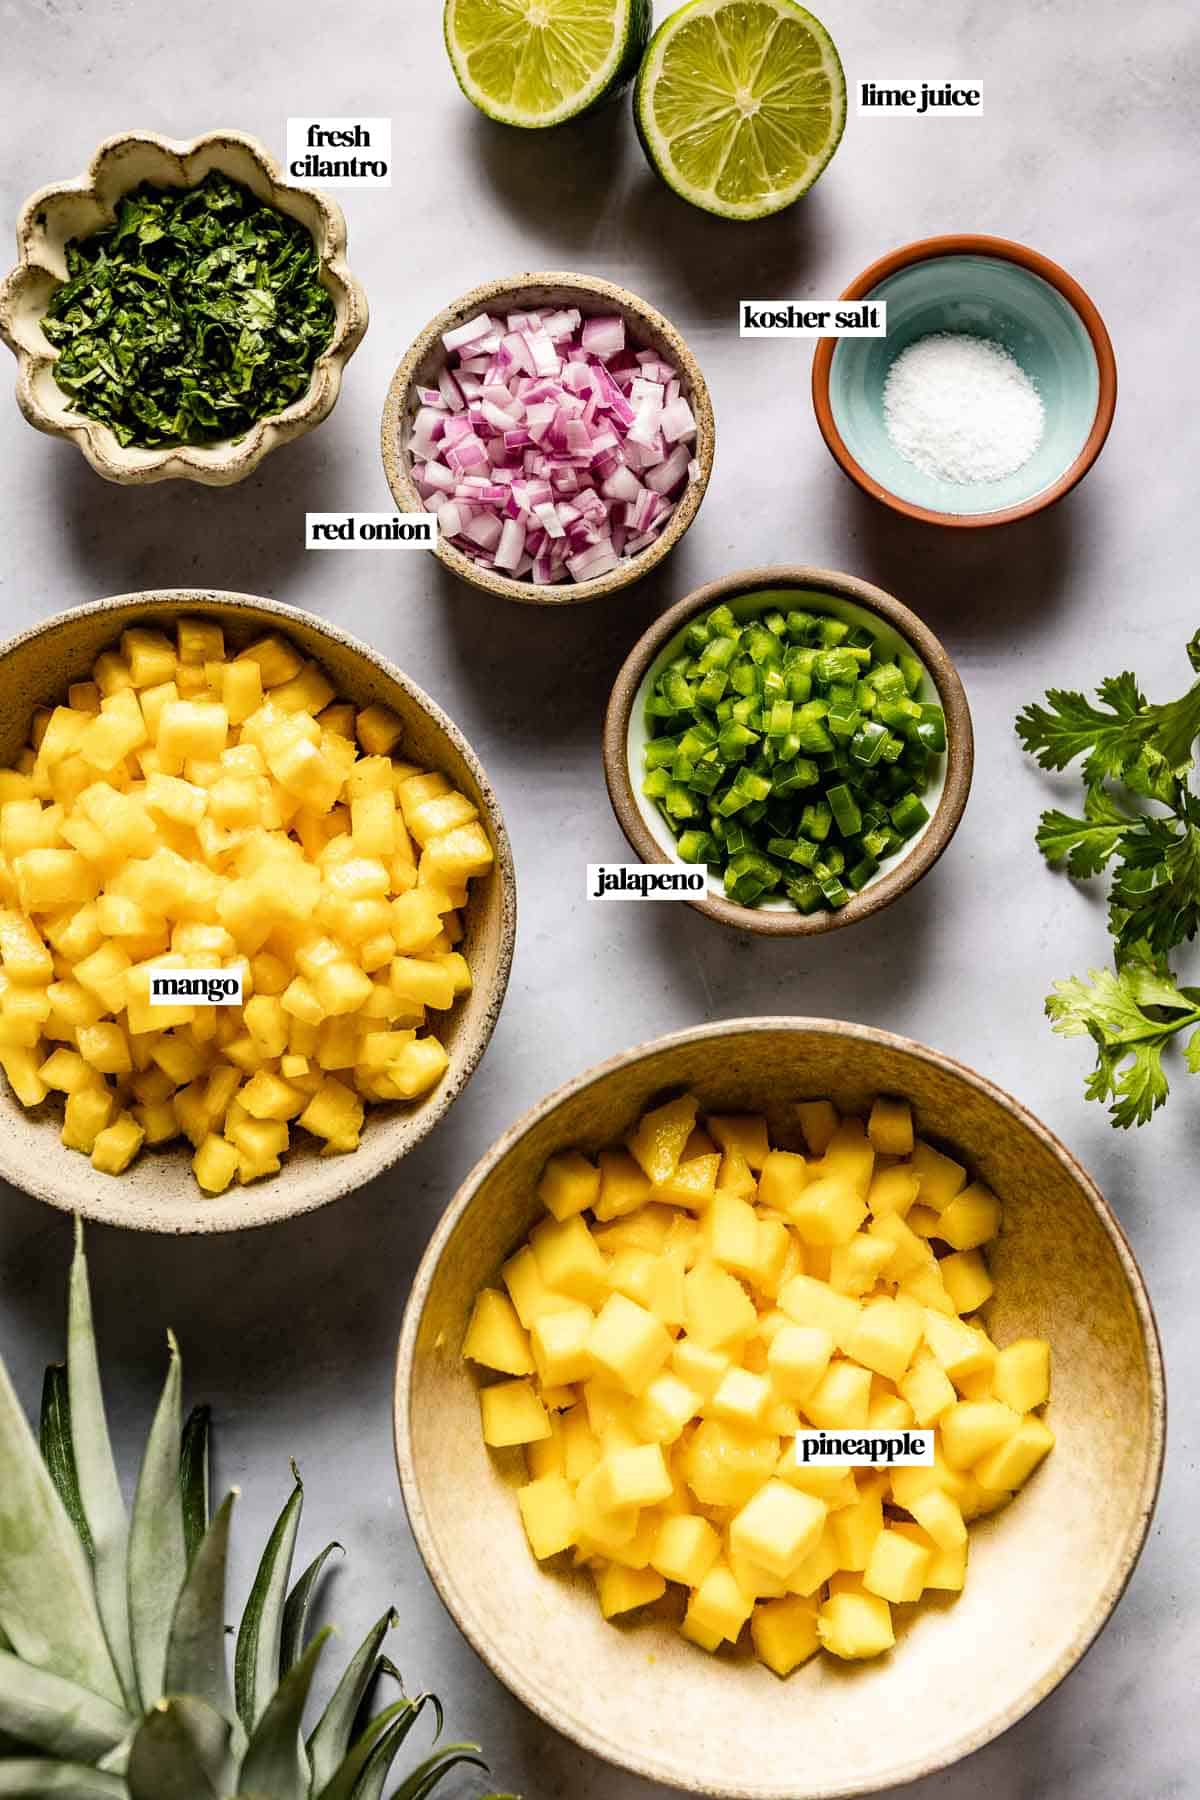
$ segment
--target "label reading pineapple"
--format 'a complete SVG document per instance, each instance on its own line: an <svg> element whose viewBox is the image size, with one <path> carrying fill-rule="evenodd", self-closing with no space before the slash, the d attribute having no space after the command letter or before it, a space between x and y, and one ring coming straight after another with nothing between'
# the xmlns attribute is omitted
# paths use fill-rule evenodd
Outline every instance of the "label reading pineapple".
<svg viewBox="0 0 1200 1800"><path fill-rule="evenodd" d="M930 1429L831 1430L804 1431L797 1434L795 1441L795 1458L800 1468L840 1467L930 1467L934 1465L935 1432Z"/></svg>

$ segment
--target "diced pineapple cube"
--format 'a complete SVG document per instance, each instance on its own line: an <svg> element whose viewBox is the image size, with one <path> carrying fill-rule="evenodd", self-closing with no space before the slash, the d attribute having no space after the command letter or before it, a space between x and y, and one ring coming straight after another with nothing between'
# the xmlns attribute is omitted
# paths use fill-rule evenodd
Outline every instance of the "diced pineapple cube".
<svg viewBox="0 0 1200 1800"><path fill-rule="evenodd" d="M215 1194L222 1192L229 1186L238 1170L239 1154L236 1146L210 1133L205 1137L192 1158L192 1168L198 1183L205 1192Z"/></svg>
<svg viewBox="0 0 1200 1800"><path fill-rule="evenodd" d="M390 755L403 734L403 726L396 714L382 705L374 704L359 711L356 716L355 727L359 744L367 755Z"/></svg>
<svg viewBox="0 0 1200 1800"><path fill-rule="evenodd" d="M863 1576L863 1588L893 1604L917 1601L920 1597L930 1561L930 1553L910 1538L885 1528L875 1537Z"/></svg>
<svg viewBox="0 0 1200 1800"><path fill-rule="evenodd" d="M703 1505L735 1508L744 1505L775 1473L778 1460L778 1437L757 1431L749 1431L728 1421L707 1418L698 1427L687 1446L683 1461L683 1470L688 1486Z"/></svg>
<svg viewBox="0 0 1200 1800"><path fill-rule="evenodd" d="M911 1170L920 1178L919 1197L922 1204L941 1212L966 1184L966 1171L964 1167L923 1141L916 1140L910 1162Z"/></svg>
<svg viewBox="0 0 1200 1800"><path fill-rule="evenodd" d="M835 1292L827 1283L808 1275L797 1275L780 1287L778 1298L779 1308L796 1324L820 1328L828 1332L838 1347L844 1350L855 1328L861 1308L857 1299Z"/></svg>
<svg viewBox="0 0 1200 1800"><path fill-rule="evenodd" d="M921 1180L909 1164L898 1164L875 1170L866 1200L872 1216L877 1218L889 1213L895 1213L904 1218L916 1202Z"/></svg>
<svg viewBox="0 0 1200 1800"><path fill-rule="evenodd" d="M629 1151L650 1181L659 1187L674 1174L695 1124L698 1103L692 1095L684 1095L643 1115L628 1142Z"/></svg>
<svg viewBox="0 0 1200 1800"><path fill-rule="evenodd" d="M932 1486L927 1492L913 1497L909 1508L917 1522L939 1548L952 1551L967 1542L967 1532L961 1509L955 1499L943 1489Z"/></svg>
<svg viewBox="0 0 1200 1800"><path fill-rule="evenodd" d="M635 1427L646 1439L668 1445L677 1441L684 1429L699 1412L703 1404L703 1397L673 1372L665 1369L649 1383L638 1404L634 1417Z"/></svg>
<svg viewBox="0 0 1200 1800"><path fill-rule="evenodd" d="M574 1305L568 1310L543 1314L533 1322L530 1333L531 1345L538 1374L543 1387L565 1386L588 1379L594 1372L594 1365L588 1345L594 1320L593 1312L585 1305Z"/></svg>
<svg viewBox="0 0 1200 1800"><path fill-rule="evenodd" d="M703 1347L715 1350L725 1349L748 1337L754 1330L757 1320L757 1309L736 1277L712 1263L702 1261L687 1272L685 1279L685 1319L688 1336Z"/></svg>
<svg viewBox="0 0 1200 1800"><path fill-rule="evenodd" d="M653 1506L669 1497L673 1489L673 1483L660 1445L656 1443L612 1451L604 1457L597 1467L595 1478L595 1493L598 1504L607 1511Z"/></svg>
<svg viewBox="0 0 1200 1800"><path fill-rule="evenodd" d="M892 1257L893 1251L890 1245L859 1230L847 1244L835 1247L831 1253L829 1283L836 1291L856 1297L866 1294L874 1287L882 1269Z"/></svg>
<svg viewBox="0 0 1200 1800"><path fill-rule="evenodd" d="M1022 1338L1004 1347L997 1356L993 1379L994 1397L1020 1413L1029 1413L1050 1399L1050 1345L1044 1339Z"/></svg>
<svg viewBox="0 0 1200 1800"><path fill-rule="evenodd" d="M906 1157L911 1154L914 1146L914 1136L911 1109L908 1102L902 1099L880 1096L873 1103L868 1122L868 1136L873 1147L879 1153Z"/></svg>
<svg viewBox="0 0 1200 1800"><path fill-rule="evenodd" d="M798 1562L814 1549L821 1538L827 1514L825 1505L821 1500L778 1479L771 1479L743 1506L730 1523L729 1538L731 1551L755 1563L781 1579L785 1579Z"/></svg>
<svg viewBox="0 0 1200 1800"><path fill-rule="evenodd" d="M831 1334L822 1327L787 1324L774 1333L767 1351L767 1365L774 1391L783 1399L803 1404L815 1390L829 1366L835 1347Z"/></svg>
<svg viewBox="0 0 1200 1800"><path fill-rule="evenodd" d="M53 979L54 971L51 955L35 926L19 912L0 908L0 963L9 981L18 985L44 986Z"/></svg>
<svg viewBox="0 0 1200 1800"><path fill-rule="evenodd" d="M144 1132L136 1120L128 1112L122 1112L113 1123L103 1128L95 1138L91 1155L92 1164L98 1171L114 1175L122 1173L130 1164L144 1141Z"/></svg>
<svg viewBox="0 0 1200 1800"><path fill-rule="evenodd" d="M867 1425L870 1402L871 1372L853 1362L840 1360L832 1362L815 1389L802 1403L804 1412L814 1425L830 1429L858 1429Z"/></svg>
<svg viewBox="0 0 1200 1800"><path fill-rule="evenodd" d="M708 1347L686 1336L675 1342L671 1352L672 1367L676 1375L705 1400L711 1398L731 1365L730 1357L725 1353Z"/></svg>
<svg viewBox="0 0 1200 1800"><path fill-rule="evenodd" d="M770 1600L755 1609L751 1622L751 1636L758 1659L780 1677L785 1677L816 1653L821 1644L817 1628L818 1606L814 1600L792 1596Z"/></svg>
<svg viewBox="0 0 1200 1800"><path fill-rule="evenodd" d="M536 1480L518 1490L518 1502L525 1531L534 1556L539 1560L545 1560L571 1547L576 1540L575 1503L571 1489L562 1474L551 1474Z"/></svg>
<svg viewBox="0 0 1200 1800"><path fill-rule="evenodd" d="M978 1249L954 1252L940 1261L939 1269L945 1289L958 1314L972 1313L983 1306L993 1293L994 1287L986 1262Z"/></svg>
<svg viewBox="0 0 1200 1800"><path fill-rule="evenodd" d="M575 1214L561 1221L551 1218L544 1219L530 1234L530 1241L542 1279L546 1286L594 1308L601 1306L609 1294L611 1286L604 1257L582 1218Z"/></svg>
<svg viewBox="0 0 1200 1800"><path fill-rule="evenodd" d="M594 1206L600 1187L600 1171L578 1151L564 1151L551 1156L545 1165L538 1188L538 1198L555 1220L561 1222Z"/></svg>
<svg viewBox="0 0 1200 1800"><path fill-rule="evenodd" d="M394 995L408 1002L443 1010L452 1006L455 998L453 978L449 971L436 962L408 956L396 956L391 962L390 983Z"/></svg>
<svg viewBox="0 0 1200 1800"><path fill-rule="evenodd" d="M516 1379L484 1388L479 1392L484 1442L494 1448L509 1447L551 1437L551 1427L545 1408L528 1380Z"/></svg>
<svg viewBox="0 0 1200 1800"><path fill-rule="evenodd" d="M987 1340L958 1318L945 1316L926 1307L924 1323L924 1338L934 1357L955 1385L980 1371L989 1370L995 1357L989 1351Z"/></svg>
<svg viewBox="0 0 1200 1800"><path fill-rule="evenodd" d="M938 1546L920 1526L901 1522L891 1528L896 1534L909 1539L923 1550L929 1558L924 1577L925 1590L961 1591L965 1585L968 1548L966 1532L960 1545L948 1548Z"/></svg>
<svg viewBox="0 0 1200 1800"><path fill-rule="evenodd" d="M941 1444L947 1460L953 1467L961 1469L975 1466L991 1451L1015 1434L1022 1422L1020 1415L1001 1402L993 1401L960 1401L941 1416L938 1426Z"/></svg>
<svg viewBox="0 0 1200 1800"><path fill-rule="evenodd" d="M743 1593L729 1565L719 1560L710 1570L700 1585L692 1594L687 1613L687 1620L705 1632L719 1635L719 1639L735 1641L754 1610L754 1601Z"/></svg>
<svg viewBox="0 0 1200 1800"><path fill-rule="evenodd" d="M764 1160L758 1183L758 1198L763 1203L790 1217L810 1179L809 1166L804 1156L781 1150L771 1150Z"/></svg>
<svg viewBox="0 0 1200 1800"><path fill-rule="evenodd" d="M1030 1414L1019 1421L1017 1429L977 1462L974 1467L975 1479L983 1489L993 1492L1002 1492L1020 1487L1053 1447L1055 1442L1054 1433L1038 1414Z"/></svg>
<svg viewBox="0 0 1200 1800"><path fill-rule="evenodd" d="M801 1236L807 1244L825 1247L848 1245L867 1215L866 1201L859 1196L851 1182L838 1174L814 1178L795 1196L787 1210Z"/></svg>
<svg viewBox="0 0 1200 1800"><path fill-rule="evenodd" d="M590 1352L597 1369L631 1394L640 1396L663 1367L671 1353L672 1341L666 1329L654 1314L622 1295L613 1293L605 1302L595 1322L589 1341Z"/></svg>
<svg viewBox="0 0 1200 1800"><path fill-rule="evenodd" d="M96 1086L78 1089L67 1097L61 1138L64 1145L90 1156L98 1135L111 1121L114 1104L113 1095L107 1087Z"/></svg>
<svg viewBox="0 0 1200 1800"><path fill-rule="evenodd" d="M973 1249L995 1237L999 1229L1001 1212L999 1201L993 1193L981 1183L973 1183L951 1199L941 1211L937 1235L955 1250L964 1251ZM927 1203L923 1192L922 1203Z"/></svg>
<svg viewBox="0 0 1200 1800"><path fill-rule="evenodd" d="M533 1374L535 1366L528 1336L508 1296L494 1289L483 1289L476 1299L463 1347L463 1356L486 1367L515 1376Z"/></svg>
<svg viewBox="0 0 1200 1800"><path fill-rule="evenodd" d="M923 1310L912 1301L880 1298L862 1307L846 1346L847 1354L856 1361L893 1381L899 1381L907 1370L923 1334L924 1317Z"/></svg>
<svg viewBox="0 0 1200 1800"><path fill-rule="evenodd" d="M225 652L222 627L215 622L194 617L183 617L177 622L176 637L178 660L182 664L194 667L203 666L206 662L223 660Z"/></svg>
<svg viewBox="0 0 1200 1800"><path fill-rule="evenodd" d="M917 1355L911 1366L898 1381L899 1392L911 1407L916 1425L923 1429L931 1426L958 1400L957 1392L944 1370L931 1354Z"/></svg>

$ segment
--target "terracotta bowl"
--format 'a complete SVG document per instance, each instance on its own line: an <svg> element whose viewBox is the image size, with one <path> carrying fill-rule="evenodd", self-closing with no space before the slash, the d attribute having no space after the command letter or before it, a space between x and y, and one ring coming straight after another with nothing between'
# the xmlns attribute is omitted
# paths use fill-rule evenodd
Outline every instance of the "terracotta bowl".
<svg viewBox="0 0 1200 1800"><path fill-rule="evenodd" d="M911 1041L850 1023L782 1018L737 1021L693 1029L635 1048L569 1083L525 1114L475 1167L442 1221L417 1274L400 1341L394 1401L401 1485L418 1545L445 1604L477 1652L528 1708L585 1749L645 1778L722 1800L844 1800L933 1773L996 1737L1045 1697L1085 1654L1122 1594L1146 1537L1160 1477L1164 1438L1164 1376L1152 1309L1132 1253L1107 1203L1070 1153L1019 1103L966 1067ZM539 1210L534 1189L547 1156L570 1145L591 1152L622 1137L649 1104L686 1087L709 1109L766 1111L779 1141L796 1144L792 1106L797 1097L830 1096L842 1110L862 1110L880 1090L909 1096L921 1131L959 1152L1005 1201L1004 1230L991 1255L998 1289L988 1322L1001 1339L1042 1333L1053 1342L1056 1450L1008 1508L971 1526L970 1576L961 1597L911 1609L887 1658L856 1666L817 1656L782 1684L743 1650L708 1658L654 1610L618 1628L602 1621L590 1576L535 1564L524 1538L513 1487L525 1477L482 1445L476 1381L459 1355L473 1299L529 1230Z"/></svg>
<svg viewBox="0 0 1200 1800"><path fill-rule="evenodd" d="M319 1208L357 1189L402 1158L433 1129L461 1093L487 1047L507 986L515 933L515 881L510 844L498 802L477 757L455 725L408 676L363 643L311 614L261 598L215 590L153 590L105 599L56 616L0 645L0 679L6 702L0 727L0 767L9 766L27 740L32 711L63 699L68 683L85 678L97 654L135 623L170 630L181 615L217 620L228 647L239 649L267 631L280 632L322 665L341 696L360 704L383 703L403 720L402 752L414 761L442 772L476 804L497 856L491 873L471 885L462 946L474 973L474 991L437 1019L451 1063L441 1082L422 1100L369 1107L360 1150L326 1158L302 1133L275 1176L210 1197L199 1189L190 1170L191 1147L183 1141L143 1154L118 1178L94 1171L88 1158L61 1145L62 1106L55 1098L27 1112L0 1081L0 1176L55 1207L123 1228L174 1233L222 1232L269 1224Z"/></svg>
<svg viewBox="0 0 1200 1800"><path fill-rule="evenodd" d="M642 752L645 743L644 704L652 681L677 648L684 629L695 616L724 601L748 617L759 608L748 597L768 592L786 607L790 589L804 610L828 613L871 629L890 654L904 647L917 656L926 671L925 691L943 706L948 748L925 799L931 818L842 908L803 914L783 900L752 907L727 900L720 879L710 875L705 893L686 902L708 917L736 929L776 937L809 936L845 927L878 912L913 886L936 863L958 827L971 786L974 752L971 718L961 680L943 645L914 613L886 592L853 576L819 568L785 565L743 570L697 589L659 617L634 645L619 672L608 703L603 734L603 761L610 799L627 840L640 862L681 864L671 832L655 805L641 793Z"/></svg>
<svg viewBox="0 0 1200 1800"><path fill-rule="evenodd" d="M231 485L247 476L270 450L309 431L329 414L339 395L343 369L367 330L367 298L346 264L346 224L337 202L316 190L289 182L263 144L242 132L217 131L183 142L144 132L123 134L104 140L81 178L40 189L25 203L16 227L20 260L0 287L0 333L18 359L17 400L26 418L40 430L75 442L93 468L111 482L136 485L180 477L211 485ZM318 253L321 280L336 308L333 338L315 363L307 391L280 413L262 418L240 438L203 445L151 448L121 445L109 426L75 410L53 378L56 354L42 333L41 322L50 298L67 276L65 246L69 239L93 233L114 220L119 199L144 183L174 187L193 187L216 168L281 211L299 220L311 233Z"/></svg>
<svg viewBox="0 0 1200 1800"><path fill-rule="evenodd" d="M618 314L625 319L628 341L637 348L653 349L678 369L682 394L690 402L699 430L692 450L700 466L698 478L689 481L656 542L605 575L589 581L541 586L482 567L452 545L439 540L435 554L458 576L488 594L537 605L567 605L599 598L638 581L665 558L687 531L698 511L711 475L715 446L715 426L709 390L695 358L679 331L654 307L622 287L594 276L540 271L482 284L449 304L420 333L398 367L389 386L382 421L381 446L387 481L400 510L421 513L427 506L412 480L409 446L418 386L434 386L446 359L441 335L486 311L508 312L548 306L575 307L584 315Z"/></svg>
<svg viewBox="0 0 1200 1800"><path fill-rule="evenodd" d="M1109 335L1094 301L1068 272L1036 250L1011 240L969 234L926 238L895 250L867 267L844 292L845 300L875 299L887 304L887 337L818 341L812 364L812 401L825 443L843 471L866 493L908 518L953 528L980 528L1014 522L1050 507L1083 479L1101 452L1113 420L1117 393L1116 362ZM934 478L901 457L886 435L882 394L891 362L908 346L931 332L978 336L1007 350L1036 385L1045 410L1042 441L1024 466L1005 478L965 486Z"/></svg>

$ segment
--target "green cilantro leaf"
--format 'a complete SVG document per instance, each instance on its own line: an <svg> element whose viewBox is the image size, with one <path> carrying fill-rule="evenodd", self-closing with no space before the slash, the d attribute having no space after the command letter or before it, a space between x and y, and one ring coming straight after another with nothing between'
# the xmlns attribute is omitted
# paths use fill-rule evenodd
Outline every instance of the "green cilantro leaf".
<svg viewBox="0 0 1200 1800"><path fill-rule="evenodd" d="M1035 841L1049 862L1056 865L1066 859L1069 873L1079 879L1094 875L1118 852L1125 833L1136 817L1122 810L1103 787L1094 785L1087 790L1082 820L1053 808L1042 815Z"/></svg>
<svg viewBox="0 0 1200 1800"><path fill-rule="evenodd" d="M1168 1097L1169 1084L1162 1062L1163 1049L1184 1027L1200 1023L1200 1006L1190 999L1166 976L1140 960L1117 971L1089 970L1090 985L1076 977L1056 983L1045 1007L1055 1031L1066 1037L1090 1035L1097 1048L1097 1066L1086 1082L1087 1097L1103 1102L1111 1099L1110 1118L1121 1129L1146 1123ZM1188 1067L1200 1072L1200 1035L1198 1031L1189 1042Z"/></svg>

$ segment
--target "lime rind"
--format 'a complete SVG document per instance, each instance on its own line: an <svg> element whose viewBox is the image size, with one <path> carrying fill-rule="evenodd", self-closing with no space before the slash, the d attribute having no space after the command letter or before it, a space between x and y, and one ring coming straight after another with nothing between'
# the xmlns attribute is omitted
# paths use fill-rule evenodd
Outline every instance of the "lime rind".
<svg viewBox="0 0 1200 1800"><path fill-rule="evenodd" d="M462 91L481 112L498 122L526 129L545 129L578 117L607 103L627 87L637 72L651 32L651 0L445 0L444 35L448 55Z"/></svg>
<svg viewBox="0 0 1200 1800"><path fill-rule="evenodd" d="M846 118L846 83L837 50L822 23L794 0L692 0L658 27L643 60L634 96L635 123L647 158L665 182L692 205L737 221L763 218L791 205L809 189L827 165L841 140Z"/></svg>

